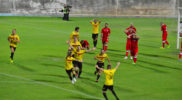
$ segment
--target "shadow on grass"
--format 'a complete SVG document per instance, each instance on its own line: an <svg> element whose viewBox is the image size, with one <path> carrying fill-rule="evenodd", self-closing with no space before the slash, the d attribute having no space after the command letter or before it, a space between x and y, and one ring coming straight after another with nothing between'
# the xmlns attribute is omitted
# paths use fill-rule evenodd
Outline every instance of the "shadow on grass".
<svg viewBox="0 0 182 100"><path fill-rule="evenodd" d="M151 70L155 72L162 73L168 73L168 72L163 71L153 68L144 66L140 64L138 64L135 66L140 67L146 69Z"/></svg>
<svg viewBox="0 0 182 100"><path fill-rule="evenodd" d="M155 63L145 61L141 60L138 61L141 62L152 65L159 67L171 69L176 70L182 70L182 69L179 68L171 67L168 66Z"/></svg>
<svg viewBox="0 0 182 100"><path fill-rule="evenodd" d="M35 70L27 67L27 66L16 63L14 63L15 66L23 70L31 72L35 72Z"/></svg>

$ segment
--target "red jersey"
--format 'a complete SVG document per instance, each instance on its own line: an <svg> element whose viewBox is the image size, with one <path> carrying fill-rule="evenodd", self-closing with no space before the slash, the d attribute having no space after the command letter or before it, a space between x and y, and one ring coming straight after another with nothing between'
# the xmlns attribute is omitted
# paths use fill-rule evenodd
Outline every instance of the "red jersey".
<svg viewBox="0 0 182 100"><path fill-rule="evenodd" d="M138 39L132 39L131 44L131 48L134 50L138 49Z"/></svg>
<svg viewBox="0 0 182 100"><path fill-rule="evenodd" d="M161 26L161 32L162 30L164 35L166 33L167 35L167 24L166 26L165 24Z"/></svg>
<svg viewBox="0 0 182 100"><path fill-rule="evenodd" d="M132 33L135 33L136 31L136 28L134 27L129 27L125 30L133 29L135 32Z"/></svg>
<svg viewBox="0 0 182 100"><path fill-rule="evenodd" d="M82 47L87 48L89 47L89 44L87 40L83 40L84 42L83 41Z"/></svg>
<svg viewBox="0 0 182 100"><path fill-rule="evenodd" d="M101 32L102 36L103 36L102 39L107 39L110 34L111 33L110 28L103 28Z"/></svg>

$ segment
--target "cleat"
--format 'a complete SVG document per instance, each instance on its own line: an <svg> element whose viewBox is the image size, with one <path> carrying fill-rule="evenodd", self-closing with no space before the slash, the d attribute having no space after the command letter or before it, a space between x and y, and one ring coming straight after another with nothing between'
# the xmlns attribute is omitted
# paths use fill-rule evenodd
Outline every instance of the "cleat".
<svg viewBox="0 0 182 100"><path fill-rule="evenodd" d="M131 55L130 59L132 60L133 58Z"/></svg>
<svg viewBox="0 0 182 100"><path fill-rule="evenodd" d="M75 83L73 79L71 82L73 85Z"/></svg>
<svg viewBox="0 0 182 100"><path fill-rule="evenodd" d="M125 55L124 59L128 59L127 55L126 57Z"/></svg>
<svg viewBox="0 0 182 100"><path fill-rule="evenodd" d="M170 48L170 46L169 44L167 48Z"/></svg>
<svg viewBox="0 0 182 100"><path fill-rule="evenodd" d="M164 49L166 48L160 47L160 49Z"/></svg>
<svg viewBox="0 0 182 100"><path fill-rule="evenodd" d="M73 78L73 81L76 82L76 78Z"/></svg>
<svg viewBox="0 0 182 100"><path fill-rule="evenodd" d="M181 59L177 60L181 62L182 60Z"/></svg>

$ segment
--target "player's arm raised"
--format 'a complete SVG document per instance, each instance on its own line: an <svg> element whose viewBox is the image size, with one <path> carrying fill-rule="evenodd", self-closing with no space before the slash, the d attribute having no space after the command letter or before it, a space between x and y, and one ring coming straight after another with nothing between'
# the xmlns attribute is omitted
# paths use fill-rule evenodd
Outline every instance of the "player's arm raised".
<svg viewBox="0 0 182 100"><path fill-rule="evenodd" d="M96 68L102 71L104 71L104 69L103 68L99 68L98 65L95 65Z"/></svg>
<svg viewBox="0 0 182 100"><path fill-rule="evenodd" d="M117 64L115 68L117 70L119 68L120 62L117 62Z"/></svg>
<svg viewBox="0 0 182 100"><path fill-rule="evenodd" d="M111 60L110 62L109 56L107 59L110 65L111 65Z"/></svg>

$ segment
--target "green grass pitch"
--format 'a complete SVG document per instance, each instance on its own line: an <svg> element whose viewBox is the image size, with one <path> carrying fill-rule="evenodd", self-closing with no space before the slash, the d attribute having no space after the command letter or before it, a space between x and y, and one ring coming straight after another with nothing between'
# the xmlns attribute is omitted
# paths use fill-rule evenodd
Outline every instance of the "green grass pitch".
<svg viewBox="0 0 182 100"><path fill-rule="evenodd" d="M80 40L85 39L89 41L91 47L93 47L91 35L92 27L89 21L94 18L73 18L68 22L64 21L60 18L42 17L0 17L0 91L0 100L94 100L103 99L102 92L102 87L104 83L104 74L102 74L98 84L95 82L96 76L94 76L95 67L94 66L96 62L93 57L98 53L99 53L102 46L100 38L96 50L84 55L83 72L81 77L73 86L71 83L64 69L64 60L68 47L65 40L68 40L71 33L77 25L80 27ZM105 22L109 23L109 27L111 28L111 34L108 47L108 54L111 60L113 68L116 64L120 60L121 64L114 77L114 89L121 100L182 100L182 63L178 61L179 50L176 49L176 30L177 24L176 19L162 19L140 18L99 18L102 22L99 29L103 28ZM139 44L139 48L138 61L136 65L132 65L132 60L124 60L125 53L126 35L122 32L130 25L128 24L133 23L137 29L137 33L140 37ZM14 64L9 63L10 50L7 38L13 28L16 28L22 42L18 46L14 58ZM162 45L160 26L161 20L168 25L168 40L172 48L161 50L159 49ZM115 99L111 92L107 91L108 98L111 100L115 100Z"/></svg>

